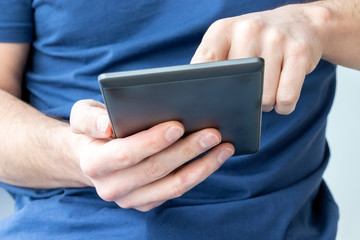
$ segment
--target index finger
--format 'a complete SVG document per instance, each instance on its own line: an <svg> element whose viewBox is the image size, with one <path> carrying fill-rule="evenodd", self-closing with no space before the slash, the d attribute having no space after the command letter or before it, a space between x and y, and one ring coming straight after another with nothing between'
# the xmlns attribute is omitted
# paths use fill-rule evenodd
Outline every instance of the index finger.
<svg viewBox="0 0 360 240"><path fill-rule="evenodd" d="M230 32L225 30L228 26L228 22L223 19L215 22L211 25L205 34L191 61L191 64L225 60L227 59L230 46L229 36L226 33Z"/></svg>

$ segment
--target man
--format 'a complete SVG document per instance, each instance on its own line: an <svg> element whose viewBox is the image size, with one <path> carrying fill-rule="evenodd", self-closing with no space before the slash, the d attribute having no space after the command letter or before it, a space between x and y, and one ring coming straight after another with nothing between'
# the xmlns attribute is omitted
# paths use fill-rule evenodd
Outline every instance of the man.
<svg viewBox="0 0 360 240"><path fill-rule="evenodd" d="M337 208L322 178L329 156L325 135L326 118L332 103L335 87L335 64L360 69L360 13L358 0L332 0L286 5L290 1L234 1L228 0L184 1L108 1L2 0L0 22L0 82L1 116L0 133L7 140L0 143L0 178L3 187L15 196L17 212L0 224L1 239L97 239L101 237L128 239L335 239L338 215ZM96 80L98 73L181 64L223 60L255 56L263 57L266 63L263 102L264 111L260 152L252 155L230 157L234 151L232 144L221 142L221 134L215 129L205 129L183 138L184 129L181 123L173 121L160 124L148 130L123 139L111 139L112 131ZM209 153L191 163L185 164L210 148Z"/></svg>

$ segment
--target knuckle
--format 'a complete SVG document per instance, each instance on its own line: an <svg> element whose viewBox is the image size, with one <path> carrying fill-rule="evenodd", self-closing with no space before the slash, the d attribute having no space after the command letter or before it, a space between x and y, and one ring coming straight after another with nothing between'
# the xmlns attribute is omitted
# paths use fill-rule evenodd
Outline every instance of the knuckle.
<svg viewBox="0 0 360 240"><path fill-rule="evenodd" d="M170 198L176 198L181 197L184 193L184 191L183 191L181 186L177 185L176 185L172 187L171 194Z"/></svg>
<svg viewBox="0 0 360 240"><path fill-rule="evenodd" d="M262 105L262 111L265 112L269 112L273 110L274 106L275 105Z"/></svg>
<svg viewBox="0 0 360 240"><path fill-rule="evenodd" d="M209 62L216 61L218 58L216 52L215 53L214 49L207 47L203 47L199 49L198 48L196 59L198 59L204 61L211 61Z"/></svg>
<svg viewBox="0 0 360 240"><path fill-rule="evenodd" d="M296 103L298 99L298 96L295 94L283 94L279 96L278 95L275 107L276 112L283 115L287 115L294 111Z"/></svg>
<svg viewBox="0 0 360 240"><path fill-rule="evenodd" d="M97 188L97 192L100 197L104 200L108 202L111 202L116 200L117 196L116 191L114 191L114 189L107 187L103 187L105 188Z"/></svg>
<svg viewBox="0 0 360 240"><path fill-rule="evenodd" d="M135 208L135 205L131 202L127 200L122 200L124 199L116 201L117 205L122 208L124 209Z"/></svg>
<svg viewBox="0 0 360 240"><path fill-rule="evenodd" d="M168 142L167 142L165 137L157 131L157 126L155 126L142 132L146 138L144 138L144 142L142 142L143 147L153 152L157 152L161 150L168 145Z"/></svg>
<svg viewBox="0 0 360 240"><path fill-rule="evenodd" d="M307 44L303 41L298 40L291 43L290 52L290 56L293 56L298 58L300 57L307 56L309 52Z"/></svg>
<svg viewBox="0 0 360 240"><path fill-rule="evenodd" d="M295 108L294 106L288 106L288 107L276 105L275 107L275 111L279 114L283 115L287 115L293 112Z"/></svg>
<svg viewBox="0 0 360 240"><path fill-rule="evenodd" d="M206 44L204 43L211 42L218 42L220 38L221 39L226 39L228 38L223 36L227 36L228 29L230 29L230 25L231 25L230 21L227 19L220 19L211 24L207 31L206 32L203 37L202 42L196 52L195 56L193 60L195 60L198 62L211 62L221 60L221 56L219 55L217 47L213 47L213 44Z"/></svg>
<svg viewBox="0 0 360 240"><path fill-rule="evenodd" d="M113 158L115 162L115 167L116 165L118 169L122 169L133 165L135 164L135 158L130 155L130 154L122 144L119 144L118 148L117 149L114 153Z"/></svg>
<svg viewBox="0 0 360 240"><path fill-rule="evenodd" d="M86 175L92 178L94 178L98 176L98 172L97 168L90 164L85 164L81 166L82 170L84 173Z"/></svg>
<svg viewBox="0 0 360 240"><path fill-rule="evenodd" d="M228 19L220 19L218 20L217 20L210 25L208 32L212 33L216 33L218 34L219 32L223 32L224 30L224 29L228 28L229 24L229 23Z"/></svg>
<svg viewBox="0 0 360 240"><path fill-rule="evenodd" d="M145 175L153 179L158 179L163 177L167 175L167 169L158 161L154 158L149 158L151 159L148 159L146 168L145 169Z"/></svg>
<svg viewBox="0 0 360 240"><path fill-rule="evenodd" d="M187 159L192 159L194 158L199 154L195 151L194 151L193 147L191 145L187 145L183 147L182 152L182 156ZM202 148L199 143L199 148L202 149ZM203 151L205 150L200 150Z"/></svg>
<svg viewBox="0 0 360 240"><path fill-rule="evenodd" d="M142 212L147 212L151 210L155 207L157 206L151 205L146 205L148 206L144 206L136 208L135 209Z"/></svg>
<svg viewBox="0 0 360 240"><path fill-rule="evenodd" d="M271 95L272 96L268 95L263 95L262 104L262 105L264 109L268 109L273 108L273 107L275 103L275 97Z"/></svg>
<svg viewBox="0 0 360 240"><path fill-rule="evenodd" d="M72 105L71 113L76 113L80 111L82 111L87 108L93 104L97 103L96 102L95 100L89 99L83 99L81 100L80 100L74 103L73 107Z"/></svg>
<svg viewBox="0 0 360 240"><path fill-rule="evenodd" d="M175 179L175 183L172 185L170 193L170 197L172 198L176 198L180 197L191 188L188 186L193 186L198 180L199 175L203 175L205 171L206 172L211 170L210 169L205 167L206 168L199 169L196 171L188 171L185 173L180 174L176 175Z"/></svg>
<svg viewBox="0 0 360 240"><path fill-rule="evenodd" d="M177 183L172 186L170 194L170 199L181 197L185 192L184 187L184 182L183 178L179 177L176 179L178 179Z"/></svg>
<svg viewBox="0 0 360 240"><path fill-rule="evenodd" d="M94 178L98 176L99 175L98 171L98 167L94 164L92 162L90 157L81 157L80 162L80 167L85 175L90 176L88 177Z"/></svg>
<svg viewBox="0 0 360 240"><path fill-rule="evenodd" d="M72 110L76 111L77 110L85 105L87 100L80 100L76 102L75 102L72 108Z"/></svg>
<svg viewBox="0 0 360 240"><path fill-rule="evenodd" d="M316 11L317 16L316 20L320 22L315 22L318 24L323 24L328 22L332 20L332 16L333 16L330 8L328 8L321 6L316 6L316 8L314 8Z"/></svg>
<svg viewBox="0 0 360 240"><path fill-rule="evenodd" d="M167 143L165 141L161 141L160 137L159 135L155 135L154 137L153 133L150 132L150 130L147 130L148 136L149 136L146 141L147 141L147 143L146 145L155 152L157 152L164 148L164 147Z"/></svg>
<svg viewBox="0 0 360 240"><path fill-rule="evenodd" d="M284 107L291 107L296 103L298 99L298 95L296 94L289 93L287 94L282 94L277 96L277 100L276 103L279 104Z"/></svg>
<svg viewBox="0 0 360 240"><path fill-rule="evenodd" d="M273 28L269 30L268 30L266 38L267 42L267 44L272 46L279 45L284 41L284 36L283 32L277 29Z"/></svg>
<svg viewBox="0 0 360 240"><path fill-rule="evenodd" d="M262 20L257 18L248 18L250 19L245 19L237 23L237 25L236 30L241 32L249 36L257 35L263 28L264 26L264 24Z"/></svg>

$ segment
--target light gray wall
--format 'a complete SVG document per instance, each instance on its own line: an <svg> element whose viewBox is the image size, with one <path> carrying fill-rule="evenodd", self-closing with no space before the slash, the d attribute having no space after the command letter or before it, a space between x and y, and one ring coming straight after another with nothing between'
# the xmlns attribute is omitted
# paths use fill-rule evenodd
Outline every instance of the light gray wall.
<svg viewBox="0 0 360 240"><path fill-rule="evenodd" d="M338 74L337 91L334 104L329 117L328 124L327 135L332 155L329 166L325 174L325 178L340 208L340 216L338 240L356 240L360 239L360 227L359 223L360 209L360 157L359 153L360 149L360 109L358 104L360 103L360 71L338 67Z"/></svg>
<svg viewBox="0 0 360 240"><path fill-rule="evenodd" d="M13 200L7 192L1 188L0 189L0 220L8 216L13 212L14 204Z"/></svg>
<svg viewBox="0 0 360 240"><path fill-rule="evenodd" d="M334 105L329 117L329 121L327 133L332 155L330 164L325 174L325 177L333 193L336 200L340 207L341 218L339 224L339 229L338 240L356 240L360 239L360 228L358 223L360 214L360 174L358 173L360 169L360 157L358 153L360 149L360 109L358 105L360 102L360 72L340 67L338 68L338 80L337 93ZM0 220L12 213L13 206L13 202L9 195L4 191L0 189Z"/></svg>

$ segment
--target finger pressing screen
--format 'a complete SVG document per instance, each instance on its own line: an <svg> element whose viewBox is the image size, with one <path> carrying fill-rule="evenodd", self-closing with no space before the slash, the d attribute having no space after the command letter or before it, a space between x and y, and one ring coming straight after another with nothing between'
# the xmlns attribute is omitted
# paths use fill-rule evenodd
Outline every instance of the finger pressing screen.
<svg viewBox="0 0 360 240"><path fill-rule="evenodd" d="M228 28L228 24L227 24L226 20L218 20L211 25L205 34L202 40L191 61L192 64L196 63L200 63L218 61L226 60L227 58L230 47L230 44L228 35L223 33L227 33L226 28Z"/></svg>

